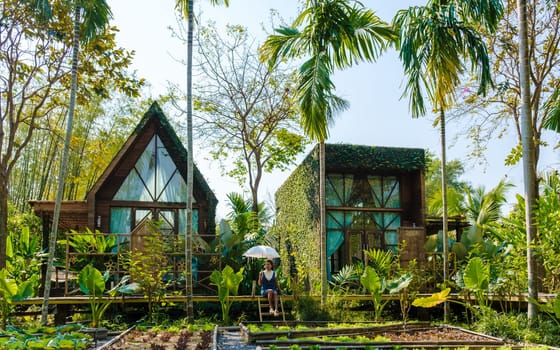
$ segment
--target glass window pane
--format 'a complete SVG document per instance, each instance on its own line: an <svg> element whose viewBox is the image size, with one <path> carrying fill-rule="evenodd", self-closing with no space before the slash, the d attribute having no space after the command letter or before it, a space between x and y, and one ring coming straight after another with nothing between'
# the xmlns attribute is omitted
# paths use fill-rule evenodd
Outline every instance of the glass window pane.
<svg viewBox="0 0 560 350"><path fill-rule="evenodd" d="M183 178L178 171L175 171L171 180L160 195L159 201L164 202L186 202L186 184ZM196 202L193 197L193 203L197 203Z"/></svg>
<svg viewBox="0 0 560 350"><path fill-rule="evenodd" d="M379 208L383 207L382 206L382 178L379 176L368 176L368 183L370 187L370 190L373 202L372 207Z"/></svg>
<svg viewBox="0 0 560 350"><path fill-rule="evenodd" d="M156 163L155 142L155 136L149 143L146 147L144 151L138 160L135 166L141 178L144 182L149 192L154 199L155 197L155 175Z"/></svg>
<svg viewBox="0 0 560 350"><path fill-rule="evenodd" d="M137 209L135 212L135 226L137 226L142 220L147 219L151 219L152 217L152 212L151 210L141 209Z"/></svg>
<svg viewBox="0 0 560 350"><path fill-rule="evenodd" d="M326 206L343 206L342 197L344 193L344 183L343 176L338 174L328 174L325 188L326 186L325 192L326 190Z"/></svg>
<svg viewBox="0 0 560 350"><path fill-rule="evenodd" d="M131 229L131 208L119 207L115 207L110 209L110 233L130 233Z"/></svg>
<svg viewBox="0 0 560 350"><path fill-rule="evenodd" d="M178 226L179 234L184 236L186 231L186 209L179 209L179 224ZM199 230L198 224L199 220L198 215L198 209L193 209L192 212L192 222L193 232L198 233L199 233L198 228Z"/></svg>
<svg viewBox="0 0 560 350"><path fill-rule="evenodd" d="M385 220L384 220L386 229L394 230L398 229L401 225L400 220L400 214L396 213L385 213Z"/></svg>
<svg viewBox="0 0 560 350"><path fill-rule="evenodd" d="M383 189L384 207L389 208L400 208L399 182L396 177L385 177L383 183Z"/></svg>
<svg viewBox="0 0 560 350"><path fill-rule="evenodd" d="M368 233L367 234L367 249L381 249L382 247L381 245L381 241L379 233L374 232L370 232Z"/></svg>
<svg viewBox="0 0 560 350"><path fill-rule="evenodd" d="M398 243L398 235L396 231L386 231L385 234L385 244L387 248L394 251L395 252L397 251Z"/></svg>
<svg viewBox="0 0 560 350"><path fill-rule="evenodd" d="M352 263L357 260L360 261L363 259L363 255L362 236L361 232L350 232L349 235L349 247L350 259L350 263Z"/></svg>
<svg viewBox="0 0 560 350"><path fill-rule="evenodd" d="M343 226L344 220L344 213L340 211L329 211L327 212L326 221L326 225L327 229L339 229L345 227Z"/></svg>
<svg viewBox="0 0 560 350"><path fill-rule="evenodd" d="M116 200L139 201L150 201L152 200L150 195L137 173L133 168L115 195L113 199Z"/></svg>
<svg viewBox="0 0 560 350"><path fill-rule="evenodd" d="M176 167L167 150L161 141L158 136L157 141L157 176L156 180L157 198L161 195L166 185L169 181L176 171Z"/></svg>

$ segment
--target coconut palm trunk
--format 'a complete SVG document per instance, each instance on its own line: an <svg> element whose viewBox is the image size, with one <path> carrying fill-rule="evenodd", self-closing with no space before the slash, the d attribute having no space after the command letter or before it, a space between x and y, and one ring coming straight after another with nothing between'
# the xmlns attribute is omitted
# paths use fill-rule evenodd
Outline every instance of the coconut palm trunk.
<svg viewBox="0 0 560 350"><path fill-rule="evenodd" d="M54 268L54 258L56 246L61 204L64 193L64 184L66 177L70 145L70 141L72 136L74 113L76 101L78 68L78 62L80 42L80 7L74 4L74 14L73 47L71 73L71 87L65 138L62 159L60 165L58 176L57 191L53 216L52 227L49 237L48 256L46 271L44 278L44 297L42 307L41 320L41 324L46 325L48 320L48 310L51 287L51 278Z"/></svg>
<svg viewBox="0 0 560 350"><path fill-rule="evenodd" d="M533 211L536 203L535 153L531 111L531 100L529 69L528 44L527 11L527 0L517 0L518 14L518 21L519 29L518 33L519 45L519 65L521 96L521 121L522 143L523 167L525 202L526 235L527 253L527 263L528 295L531 300L538 300L536 268L536 263L532 246L535 242L537 234L537 230L534 221ZM531 323L535 320L538 312L537 306L529 301L527 316Z"/></svg>

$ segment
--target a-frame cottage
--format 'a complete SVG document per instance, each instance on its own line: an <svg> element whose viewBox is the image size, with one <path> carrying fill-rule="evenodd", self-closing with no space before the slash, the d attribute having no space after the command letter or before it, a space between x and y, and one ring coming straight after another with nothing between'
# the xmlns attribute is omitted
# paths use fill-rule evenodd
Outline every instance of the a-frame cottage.
<svg viewBox="0 0 560 350"><path fill-rule="evenodd" d="M170 242L180 242L186 230L186 188L187 152L159 106L155 102L143 117L123 146L91 189L83 201L63 201L61 208L59 232L97 230L102 233L116 235L115 245L110 252L103 252L108 255L115 254L114 258L109 257L109 268L120 269L120 264L114 261L120 250L133 248L136 235L140 236L145 230L144 226L149 219L159 220L162 236ZM217 267L208 265L215 260L204 246L215 238L215 215L217 200L201 173L195 166L193 170L194 174L193 205L193 231L197 234L195 238L199 244L195 244L194 256L196 275L195 291L204 292L204 287L208 288L207 276ZM54 201L31 201L34 213L42 219L44 240L47 241L48 233L51 228L54 206ZM171 271L168 278L178 278L184 266L184 255L177 253L184 250L177 246L175 257L170 257ZM77 253L68 247L66 270L71 269L71 264Z"/></svg>
<svg viewBox="0 0 560 350"><path fill-rule="evenodd" d="M345 265L351 264L357 260L364 261L364 249L397 250L406 240L406 248L399 252L402 263L415 259L421 261L425 260L424 243L426 237L425 222L425 208L424 177L425 157L423 149L379 147L341 144L326 144L325 165L325 199L319 198L319 154L316 146L276 192L277 230L284 245L283 250L292 262L308 274L309 281L318 280L320 273L320 239L319 230L320 200L324 200L326 211L326 247L328 274L336 273Z"/></svg>

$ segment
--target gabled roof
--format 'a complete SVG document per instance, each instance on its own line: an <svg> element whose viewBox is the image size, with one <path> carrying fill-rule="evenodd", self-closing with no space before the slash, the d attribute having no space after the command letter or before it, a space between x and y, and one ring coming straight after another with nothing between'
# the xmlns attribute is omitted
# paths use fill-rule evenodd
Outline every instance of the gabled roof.
<svg viewBox="0 0 560 350"><path fill-rule="evenodd" d="M187 151L178 137L164 113L155 101L144 115L132 133L119 151L92 187L86 196L88 202L95 197L97 193L105 184L109 179L113 181L117 180L119 186L128 174L128 170L126 173L119 172L118 167L122 167L123 163L135 163L136 159L128 159L127 156L131 154L131 150L149 133L156 129L170 154L176 163L181 174L186 182L186 177ZM194 187L199 190L208 202L210 206L217 204L217 199L205 180L203 176L195 165L193 171L194 183Z"/></svg>

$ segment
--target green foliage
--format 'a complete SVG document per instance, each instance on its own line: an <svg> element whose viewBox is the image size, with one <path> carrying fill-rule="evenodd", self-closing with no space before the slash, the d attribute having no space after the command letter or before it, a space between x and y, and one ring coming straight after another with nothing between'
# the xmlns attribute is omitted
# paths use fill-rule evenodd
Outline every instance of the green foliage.
<svg viewBox="0 0 560 350"><path fill-rule="evenodd" d="M143 243L141 247L137 247L130 251L124 259L132 283L131 290L140 290L148 300L148 316L150 319L153 315L153 303L158 302L165 293L165 286L164 277L169 268L168 264L168 259L165 253L166 248L163 236L159 230L159 223L151 221L147 223L148 230L146 234L142 235Z"/></svg>
<svg viewBox="0 0 560 350"><path fill-rule="evenodd" d="M34 284L36 284L39 276L37 275L23 282L18 282L11 277L5 268L0 271L0 316L2 320L2 329L6 328L8 318L13 309L13 302L24 300L34 295Z"/></svg>
<svg viewBox="0 0 560 350"><path fill-rule="evenodd" d="M364 253L367 258L367 264L373 268L379 275L385 278L389 278L390 275L394 266L393 265L395 261L395 255L392 251L388 251L379 249L369 249L364 251Z"/></svg>
<svg viewBox="0 0 560 350"><path fill-rule="evenodd" d="M319 213L318 200L318 160L317 149L314 149L292 173L277 191L275 196L276 206L279 210L276 215L276 220L273 230L276 234L280 242L290 242L292 249L289 258L287 250L280 248L281 261L287 261L292 260L297 269L292 289L296 294L301 290L307 291L310 287L308 281L320 280L318 228ZM289 275L288 264L283 264L282 268L285 275Z"/></svg>
<svg viewBox="0 0 560 350"><path fill-rule="evenodd" d="M78 275L78 282L80 290L85 294L89 296L90 309L92 318L91 326L95 328L99 326L104 315L108 307L112 304L113 300L111 299L104 299L104 296L115 297L123 285L129 281L126 277L118 283L115 287L105 293L106 285L108 282L110 275L109 271L106 271L102 276L101 272L91 265L86 265L80 272Z"/></svg>
<svg viewBox="0 0 560 350"><path fill-rule="evenodd" d="M434 307L446 301L451 289L447 288L439 292L434 293L428 297L423 297L417 298L413 301L412 305L417 307L430 308Z"/></svg>
<svg viewBox="0 0 560 350"><path fill-rule="evenodd" d="M238 289L240 284L243 279L243 268L236 272L227 264L222 271L214 270L210 276L211 284L218 287L218 295L222 311L222 318L224 323L228 324L230 320L229 317L229 311L233 302L229 297L230 296L238 294Z"/></svg>
<svg viewBox="0 0 560 350"><path fill-rule="evenodd" d="M366 266L362 275L360 278L360 282L365 289L371 294L373 303L374 315L374 320L378 322L381 318L383 310L388 301L383 301L382 295L386 287L385 279L379 276L375 269L370 266Z"/></svg>
<svg viewBox="0 0 560 350"><path fill-rule="evenodd" d="M76 259L72 264L71 269L78 271L82 269L87 265L91 265L101 270L105 269L104 263L106 262L106 257L98 255L105 253L111 253L117 246L117 235L105 234L96 229L93 233L88 227L82 232L72 230L66 235L66 239L58 241L58 244L70 246L70 252Z"/></svg>
<svg viewBox="0 0 560 350"><path fill-rule="evenodd" d="M9 327L1 333L0 340L0 348L5 349L23 350L34 349L70 349L83 350L87 349L91 342L91 338L87 335L80 331L82 326L76 324L72 325L64 325L56 327L44 327L29 329L21 329L14 327Z"/></svg>
<svg viewBox="0 0 560 350"><path fill-rule="evenodd" d="M324 321L332 319L329 313L326 309L321 306L320 302L313 298L312 297L303 295L298 298L294 305L294 315L296 320L301 321L315 321L319 320Z"/></svg>

